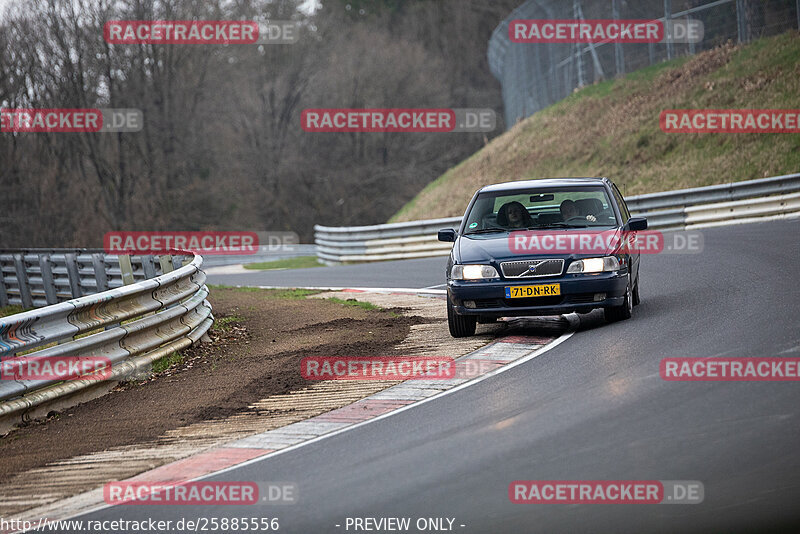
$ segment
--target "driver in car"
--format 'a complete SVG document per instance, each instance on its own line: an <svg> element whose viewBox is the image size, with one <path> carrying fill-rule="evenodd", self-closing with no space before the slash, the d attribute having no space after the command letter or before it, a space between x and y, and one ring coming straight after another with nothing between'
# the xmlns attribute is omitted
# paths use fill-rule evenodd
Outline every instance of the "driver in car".
<svg viewBox="0 0 800 534"><path fill-rule="evenodd" d="M583 222L587 220L591 222L596 222L597 218L593 215L590 214L585 216L585 217L581 215L577 205L576 205L574 201L567 199L560 204L560 210L563 222L569 222L570 220Z"/></svg>

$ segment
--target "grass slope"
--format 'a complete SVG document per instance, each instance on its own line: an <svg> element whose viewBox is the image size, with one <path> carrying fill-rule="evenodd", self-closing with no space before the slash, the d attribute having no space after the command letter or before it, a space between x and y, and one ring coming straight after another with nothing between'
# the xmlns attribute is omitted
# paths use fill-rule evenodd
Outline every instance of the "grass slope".
<svg viewBox="0 0 800 534"><path fill-rule="evenodd" d="M259 270L286 269L321 267L324 265L319 262L316 256L302 256L300 257L290 258L279 260L275 260L267 262L252 263L243 265L244 269Z"/></svg>
<svg viewBox="0 0 800 534"><path fill-rule="evenodd" d="M625 195L630 195L759 178L800 171L800 134L666 134L659 129L659 113L665 109L715 108L800 109L800 35L795 31L778 36L759 40L747 46L726 45L691 57L685 57L645 68L621 78L589 86L524 120L430 184L392 218L392 222L461 215L475 190L485 184L534 178L576 176L607 176L617 183Z"/></svg>

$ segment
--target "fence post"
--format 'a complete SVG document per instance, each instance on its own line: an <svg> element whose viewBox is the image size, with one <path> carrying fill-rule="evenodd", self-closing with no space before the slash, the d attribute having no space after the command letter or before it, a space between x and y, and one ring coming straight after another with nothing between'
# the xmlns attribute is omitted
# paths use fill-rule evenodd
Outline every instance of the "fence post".
<svg viewBox="0 0 800 534"><path fill-rule="evenodd" d="M737 42L742 44L744 35L743 34L743 11L742 0L736 0L736 6L737 28Z"/></svg>
<svg viewBox="0 0 800 534"><path fill-rule="evenodd" d="M666 39L667 59L671 60L673 56L672 29L670 26L672 11L672 4L671 0L664 0L665 24L665 28L669 29L668 35L666 35Z"/></svg>
<svg viewBox="0 0 800 534"><path fill-rule="evenodd" d="M747 0L736 0L737 27L738 33L738 43L746 43L750 41L750 30Z"/></svg>
<svg viewBox="0 0 800 534"><path fill-rule="evenodd" d="M574 43L576 54L578 88L582 87L586 85L584 76L583 67L582 52L580 43ZM573 16L575 20L579 18L579 0L573 0Z"/></svg>
<svg viewBox="0 0 800 534"><path fill-rule="evenodd" d="M601 79L605 79L605 75L603 69L596 51L594 42L589 42L588 47L593 62L594 70L593 82L596 82ZM585 20L580 2L579 0L577 2L578 19L582 22Z"/></svg>
<svg viewBox="0 0 800 534"><path fill-rule="evenodd" d="M623 76L625 74L624 53L622 43L617 40L615 43L615 53L616 73L617 77ZM619 21L619 0L612 0L612 16L615 21Z"/></svg>

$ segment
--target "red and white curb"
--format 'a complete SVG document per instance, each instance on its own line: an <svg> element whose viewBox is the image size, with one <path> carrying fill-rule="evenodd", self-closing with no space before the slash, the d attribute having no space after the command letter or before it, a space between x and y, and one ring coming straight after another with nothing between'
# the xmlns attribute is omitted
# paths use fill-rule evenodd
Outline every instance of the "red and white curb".
<svg viewBox="0 0 800 534"><path fill-rule="evenodd" d="M570 338L574 332L574 324L557 338L533 336L510 336L499 339L455 361L479 370L473 377L436 380L409 380L391 387L344 407L280 428L242 438L199 454L170 463L127 479L128 482L141 482L177 484L198 480L284 453L394 415L473 385L536 358ZM48 517L48 519L66 519L110 507L102 501L102 489L96 489L58 502L61 517ZM26 515L35 511L29 510Z"/></svg>

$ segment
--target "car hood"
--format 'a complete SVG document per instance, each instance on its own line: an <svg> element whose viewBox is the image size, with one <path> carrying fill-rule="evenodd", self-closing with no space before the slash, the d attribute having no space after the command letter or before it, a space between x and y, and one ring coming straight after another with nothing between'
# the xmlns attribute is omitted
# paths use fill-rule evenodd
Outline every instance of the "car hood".
<svg viewBox="0 0 800 534"><path fill-rule="evenodd" d="M454 251L455 262L464 264L473 263L496 263L531 258L576 258L608 255L613 253L618 248L608 236L615 236L615 239L619 239L622 233L620 228L605 228L596 230L588 229L561 231L536 231L535 235L540 238L547 235L567 234L571 232L603 233L604 247L593 247L591 251L572 250L550 251L542 253L537 251L533 253L515 250L512 240L525 232L515 232L495 235L459 236Z"/></svg>

